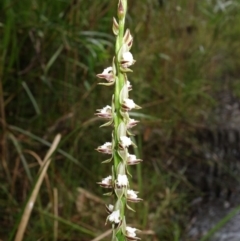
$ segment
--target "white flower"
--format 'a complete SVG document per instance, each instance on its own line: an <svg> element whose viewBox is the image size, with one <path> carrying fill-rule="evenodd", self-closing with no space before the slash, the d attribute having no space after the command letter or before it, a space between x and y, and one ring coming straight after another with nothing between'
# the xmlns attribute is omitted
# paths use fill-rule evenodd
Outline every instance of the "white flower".
<svg viewBox="0 0 240 241"><path fill-rule="evenodd" d="M113 68L111 67L107 67L109 68L104 69L104 71L100 74L97 75L97 77L106 79L109 83L113 83L115 79L114 75L113 74Z"/></svg>
<svg viewBox="0 0 240 241"><path fill-rule="evenodd" d="M129 137L125 136L121 136L120 139L120 143L119 144L121 148L125 148L130 146L132 143L131 139Z"/></svg>
<svg viewBox="0 0 240 241"><path fill-rule="evenodd" d="M140 198L138 198L137 194L138 192L131 190L127 190L127 201L136 203L142 201L142 199Z"/></svg>
<svg viewBox="0 0 240 241"><path fill-rule="evenodd" d="M132 86L130 82L130 81L127 80L127 83L128 91L131 91L132 90Z"/></svg>
<svg viewBox="0 0 240 241"><path fill-rule="evenodd" d="M112 110L111 109L111 108L108 104L106 107L102 108L100 112L102 113L106 113Z"/></svg>
<svg viewBox="0 0 240 241"><path fill-rule="evenodd" d="M129 202L133 202L136 203L142 201L142 199L140 198L138 198L137 194L138 193L132 190L127 190L127 199Z"/></svg>
<svg viewBox="0 0 240 241"><path fill-rule="evenodd" d="M99 182L98 183L101 187L108 188L112 188L112 176L109 176L107 177L101 180L103 181Z"/></svg>
<svg viewBox="0 0 240 241"><path fill-rule="evenodd" d="M132 163L133 162L136 160L136 155L128 154L128 162Z"/></svg>
<svg viewBox="0 0 240 241"><path fill-rule="evenodd" d="M109 176L107 177L102 180L102 184L106 184L107 185L111 184L112 178L112 176Z"/></svg>
<svg viewBox="0 0 240 241"><path fill-rule="evenodd" d="M107 106L101 109L98 109L97 112L99 112L94 115L97 115L99 117L109 119L113 118L112 117L112 109L108 104Z"/></svg>
<svg viewBox="0 0 240 241"><path fill-rule="evenodd" d="M140 240L140 238L136 236L136 231L140 231L138 229L127 226L125 229L125 233L126 231L125 235L128 241L129 240L136 241L136 240Z"/></svg>
<svg viewBox="0 0 240 241"><path fill-rule="evenodd" d="M113 211L114 207L113 205L109 204L108 209L111 211Z"/></svg>
<svg viewBox="0 0 240 241"><path fill-rule="evenodd" d="M112 72L113 68L111 67L107 67L107 69L106 67L102 73L103 74L108 74Z"/></svg>
<svg viewBox="0 0 240 241"><path fill-rule="evenodd" d="M111 204L107 205L105 205L107 213L110 214L113 212L114 208L115 207Z"/></svg>
<svg viewBox="0 0 240 241"><path fill-rule="evenodd" d="M103 145L98 147L96 150L99 152L107 154L112 154L112 143L111 142L107 142Z"/></svg>
<svg viewBox="0 0 240 241"><path fill-rule="evenodd" d="M133 54L132 56L131 52L125 52L125 54L124 52L122 57L123 61L133 61Z"/></svg>
<svg viewBox="0 0 240 241"><path fill-rule="evenodd" d="M114 211L110 214L108 218L110 222L115 222L116 224L120 222L120 212L121 211L118 210Z"/></svg>
<svg viewBox="0 0 240 241"><path fill-rule="evenodd" d="M136 233L135 233L137 229L135 228L134 228L127 226L126 229L126 236L129 237L133 238L136 237Z"/></svg>
<svg viewBox="0 0 240 241"><path fill-rule="evenodd" d="M130 109L131 107L131 109L135 107L135 104L133 100L131 99L127 99L129 98L125 99L124 100L125 105L127 105Z"/></svg>
<svg viewBox="0 0 240 241"><path fill-rule="evenodd" d="M127 128L131 128L135 126L136 126L139 121L135 120L136 119L132 119L130 118L128 123L127 124Z"/></svg>
<svg viewBox="0 0 240 241"><path fill-rule="evenodd" d="M129 111L134 108L137 109L141 109L141 107L135 104L133 100L132 99L124 98L122 104L122 110L125 111Z"/></svg>
<svg viewBox="0 0 240 241"><path fill-rule="evenodd" d="M123 98L123 101L122 106L123 110L128 111L136 107L136 105L132 99L125 98L124 100Z"/></svg>
<svg viewBox="0 0 240 241"><path fill-rule="evenodd" d="M132 52L124 52L122 55L122 57L121 64L123 68L127 68L135 63L135 59L134 61L133 56L131 53Z"/></svg>
<svg viewBox="0 0 240 241"><path fill-rule="evenodd" d="M126 187L128 184L128 179L126 175L124 173L123 175L119 174L118 173L117 184L119 187Z"/></svg>
<svg viewBox="0 0 240 241"><path fill-rule="evenodd" d="M134 199L138 197L135 191L131 190L127 190L127 197L129 198L133 198Z"/></svg>
<svg viewBox="0 0 240 241"><path fill-rule="evenodd" d="M134 165L139 163L143 161L141 159L137 159L136 156L137 155L133 155L129 154L127 156L127 164L130 165Z"/></svg>

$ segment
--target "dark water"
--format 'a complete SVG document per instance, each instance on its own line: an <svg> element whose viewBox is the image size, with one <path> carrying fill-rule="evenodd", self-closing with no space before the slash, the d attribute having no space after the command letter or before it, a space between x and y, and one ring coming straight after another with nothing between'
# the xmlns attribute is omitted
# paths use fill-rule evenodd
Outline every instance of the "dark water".
<svg viewBox="0 0 240 241"><path fill-rule="evenodd" d="M211 141L213 148L208 148L211 144L204 151L206 158L212 160L215 158L217 162L226 167L224 170L228 169L231 175L213 176L207 177L210 175L204 172L204 178L214 180L218 179L219 187L226 187L226 189L231 190L227 196L225 195L211 198L207 201L196 200L194 207L195 211L188 230L188 237L187 241L240 241L240 178L240 114L240 102L239 98L236 98L227 92L225 93L221 93L221 99L219 100L219 105L209 119L214 120L210 125L216 130L214 134L206 135L206 140L209 144ZM229 180L233 177L232 181Z"/></svg>
<svg viewBox="0 0 240 241"><path fill-rule="evenodd" d="M217 201L211 201L199 206L197 211L192 220L192 223L189 228L188 234L189 240L194 241L200 241L202 237L203 237L209 234L208 238L204 239L204 241L208 240L211 241L240 241L240 197L239 193L232 196L231 202ZM210 235L211 231L212 235Z"/></svg>

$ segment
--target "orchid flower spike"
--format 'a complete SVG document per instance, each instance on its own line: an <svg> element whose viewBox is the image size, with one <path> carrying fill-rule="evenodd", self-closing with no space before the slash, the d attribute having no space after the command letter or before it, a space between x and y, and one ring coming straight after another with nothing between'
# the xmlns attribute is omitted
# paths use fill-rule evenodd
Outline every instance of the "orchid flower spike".
<svg viewBox="0 0 240 241"><path fill-rule="evenodd" d="M110 222L112 226L112 241L122 240L140 240L136 235L137 229L127 226L126 221L126 216L125 212L128 210L134 210L127 204L130 202L136 203L142 201L142 199L138 197L138 192L130 189L129 176L131 177L128 168L129 165L135 165L143 161L135 156L136 155L129 154L128 150L131 145L135 148L136 146L129 136L131 136L130 129L137 125L138 121L129 117L129 111L141 108L129 97L129 93L132 89L132 85L128 80L127 74L132 71L129 67L136 63L131 52L130 52L133 42L133 37L129 29L125 29L125 21L127 10L128 0L118 0L118 4L117 13L118 19L113 18L113 23L112 28L113 32L116 37L115 50L115 55L112 59L112 67L105 68L102 73L101 73L96 76L107 81L99 84L106 86L114 85L114 92L112 96L112 100L111 105L107 105L101 109L97 109L95 115L108 121L100 127L105 127L109 126L113 127L111 142L107 142L96 149L99 152L105 154L110 154L111 158L102 162L103 163L112 163L111 174L97 183L102 187L112 190L104 195L114 196L115 204L110 204L105 206L108 215L106 221Z"/></svg>

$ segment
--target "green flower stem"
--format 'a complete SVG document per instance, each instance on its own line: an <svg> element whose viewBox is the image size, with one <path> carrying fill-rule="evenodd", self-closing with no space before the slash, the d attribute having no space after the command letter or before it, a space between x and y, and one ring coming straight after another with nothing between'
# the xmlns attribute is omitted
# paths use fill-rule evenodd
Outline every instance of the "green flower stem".
<svg viewBox="0 0 240 241"><path fill-rule="evenodd" d="M122 3L123 1L124 15L124 16L121 17L123 18L119 18L119 34L118 34L116 43L115 47L116 57L119 50L123 43L124 28L125 24L125 17L126 11L127 13L127 0L123 0Z"/></svg>
<svg viewBox="0 0 240 241"><path fill-rule="evenodd" d="M124 121L122 116L121 113L120 92L123 88L125 83L125 77L123 73L122 73L120 69L121 63L120 64L117 57L120 49L123 44L124 29L125 21L125 14L120 18L119 19L119 33L116 39L115 58L115 60L117 76L115 84L115 88L114 101L115 106L114 127L114 141L115 145L114 150L114 174L116 179L117 177L117 169L120 162L122 162L122 158L120 157L118 153L119 147L119 140L120 136L118 136L118 128L120 124L120 123ZM122 207L120 211L121 218L123 219L125 215L126 197L121 197ZM121 241L125 241L125 237L121 230L117 232L115 237L113 237L113 240ZM124 1L124 13L126 13L127 1ZM117 195L116 198L118 198Z"/></svg>
<svg viewBox="0 0 240 241"><path fill-rule="evenodd" d="M116 177L117 165L121 162L121 158L118 154L119 142L119 138L121 138L117 136L118 131L118 127L119 125L123 120L121 113L121 105L119 95L120 97L120 92L122 89L125 83L125 79L124 75L120 70L120 64L117 57L120 49L123 44L124 29L125 21L125 15L120 19L119 20L119 33L116 39L115 58L116 63L117 76L115 86L114 102L115 106L114 127L114 138L115 142L114 165L114 172ZM126 11L127 5L127 1L124 1L124 14Z"/></svg>
<svg viewBox="0 0 240 241"><path fill-rule="evenodd" d="M128 129L136 125L137 121L129 118L128 112L132 109L139 109L141 106L136 105L133 100L128 98L128 93L131 88L131 84L127 79L127 72L133 72L128 67L136 63L130 51L132 46L133 38L129 29L124 34L125 20L127 9L127 0L119 0L118 7L118 22L114 17L112 29L116 36L115 51L115 56L111 67L106 68L102 73L97 75L100 78L105 78L109 83L100 83L107 86L115 85L114 94L112 98L112 107L107 106L102 109L98 109L96 115L103 118L111 120L102 126L114 125L111 143L107 143L97 148L97 151L108 154L112 154L111 158L102 163L107 163L113 160L112 175L99 182L100 186L114 189L106 195L114 195L115 201L115 205L106 206L107 211L109 214L107 218L112 224L112 241L138 240L135 233L138 229L127 226L125 215L126 209L133 210L128 204L128 202L138 202L143 199L137 197L137 192L130 189L128 177L130 174L128 171L127 165L135 165L142 161L134 155L129 154L128 149L130 145L136 146L129 137L131 134Z"/></svg>

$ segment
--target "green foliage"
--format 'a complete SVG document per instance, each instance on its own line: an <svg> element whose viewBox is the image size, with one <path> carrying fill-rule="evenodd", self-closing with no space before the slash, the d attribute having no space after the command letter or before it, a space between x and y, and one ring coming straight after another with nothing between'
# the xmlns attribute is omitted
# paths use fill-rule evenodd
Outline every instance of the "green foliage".
<svg viewBox="0 0 240 241"><path fill-rule="evenodd" d="M0 4L0 108L2 129L0 129L1 147L0 198L1 221L0 236L4 240L14 235L14 226L31 190L32 185L31 178L35 179L38 174L39 166L35 155L42 157L56 134L61 132L62 140L48 171L48 177L40 192L37 203L31 218L24 240L53 239L53 219L52 212L53 202L52 191L55 186L58 191L59 226L58 230L59 240L88 240L104 231L104 214L101 210L102 204L90 201L83 195L77 194L76 188L80 186L100 197L99 189L95 183L108 173L108 167L100 165L101 157L92 150L108 138L109 130L98 131L99 122L93 115L95 110L107 104L112 91L98 87L96 74L101 72L103 68L112 64L108 61L114 53L112 32L110 28L116 7L116 1L80 1L24 0L18 1L2 0ZM138 178L134 179L133 183L140 185L141 195L144 199L144 207L137 214L143 225L140 229L154 229L161 240L178 240L184 229L181 223L187 210L188 191L196 191L186 179L183 171L191 161L191 151L194 147L192 132L205 121L215 104L212 94L226 86L239 95L239 37L239 1L198 1L190 0L172 1L152 1L142 0L137 4L129 0L129 13L127 17L127 25L133 30L134 42L132 52L137 60L131 82L137 90L132 93L134 101L143 107L141 118L142 126L137 130L140 134L137 140L144 162L144 170L138 169ZM143 240L151 240L151 236L143 236ZM78 201L83 205L76 211ZM85 205L89 205L89 210L84 210Z"/></svg>

